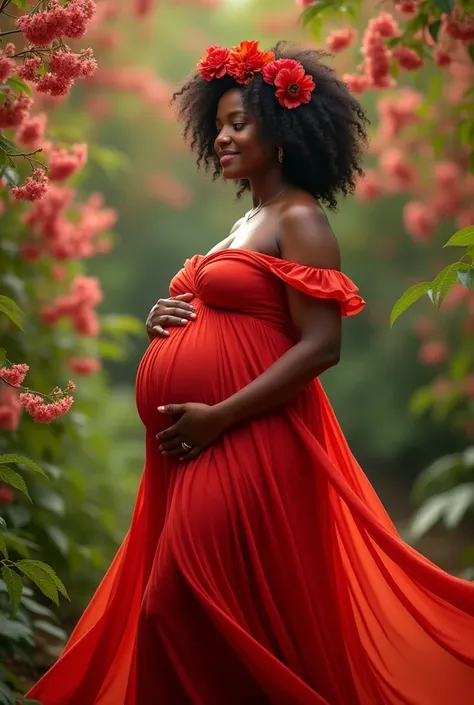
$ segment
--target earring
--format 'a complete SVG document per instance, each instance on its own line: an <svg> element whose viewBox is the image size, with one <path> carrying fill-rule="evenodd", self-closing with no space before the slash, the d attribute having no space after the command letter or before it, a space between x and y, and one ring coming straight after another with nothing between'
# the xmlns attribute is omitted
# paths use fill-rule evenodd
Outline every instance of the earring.
<svg viewBox="0 0 474 705"><path fill-rule="evenodd" d="M283 149L281 146L279 147L278 148L278 161L281 163L283 163L284 154Z"/></svg>

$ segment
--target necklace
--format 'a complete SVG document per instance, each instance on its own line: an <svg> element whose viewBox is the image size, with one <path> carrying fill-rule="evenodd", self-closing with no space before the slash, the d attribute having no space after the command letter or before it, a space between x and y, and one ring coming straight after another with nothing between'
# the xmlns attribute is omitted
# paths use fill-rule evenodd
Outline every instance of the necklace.
<svg viewBox="0 0 474 705"><path fill-rule="evenodd" d="M280 195L288 189L288 187L284 187L284 188L272 197L265 201L261 203L257 206L246 213L245 216L246 221L248 221L256 215L267 205L272 202Z"/></svg>

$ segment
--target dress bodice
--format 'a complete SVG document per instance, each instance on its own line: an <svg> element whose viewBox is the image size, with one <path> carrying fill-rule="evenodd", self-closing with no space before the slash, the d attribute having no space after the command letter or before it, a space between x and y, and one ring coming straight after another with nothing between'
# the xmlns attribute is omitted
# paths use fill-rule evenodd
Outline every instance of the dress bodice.
<svg viewBox="0 0 474 705"><path fill-rule="evenodd" d="M353 315L361 311L365 304L353 282L340 271L314 267L287 261L249 250L232 248L218 251L205 256L197 255L186 261L183 267L172 280L169 291L173 296L187 292L193 293L204 305L219 309L247 314L279 327L283 324L288 328L287 302L285 284L292 286L303 293L316 298L338 300L341 305L341 312L343 316Z"/></svg>

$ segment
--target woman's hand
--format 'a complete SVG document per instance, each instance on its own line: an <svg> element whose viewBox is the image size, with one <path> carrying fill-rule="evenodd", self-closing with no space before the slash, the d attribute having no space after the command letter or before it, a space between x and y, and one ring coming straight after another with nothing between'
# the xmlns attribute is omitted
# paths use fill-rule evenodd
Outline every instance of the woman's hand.
<svg viewBox="0 0 474 705"><path fill-rule="evenodd" d="M172 404L158 407L158 412L180 417L176 423L157 435L157 439L160 443L160 449L163 455L179 456L180 460L190 460L197 457L204 448L212 444L222 433L226 427L225 417L218 407L199 403L187 403L183 404Z"/></svg>
<svg viewBox="0 0 474 705"><path fill-rule="evenodd" d="M159 337L166 337L170 334L165 328L171 326L176 326L183 327L196 318L196 313L194 307L189 303L195 296L191 293L185 293L172 298L164 299L159 299L148 315L146 322L146 327L150 338Z"/></svg>

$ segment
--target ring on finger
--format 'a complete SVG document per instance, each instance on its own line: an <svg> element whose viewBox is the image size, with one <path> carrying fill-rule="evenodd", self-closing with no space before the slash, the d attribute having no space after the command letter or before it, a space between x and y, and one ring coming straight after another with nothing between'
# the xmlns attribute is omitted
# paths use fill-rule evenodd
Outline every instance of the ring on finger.
<svg viewBox="0 0 474 705"><path fill-rule="evenodd" d="M183 441L181 444L181 446L186 452L190 452L192 450L192 446Z"/></svg>

